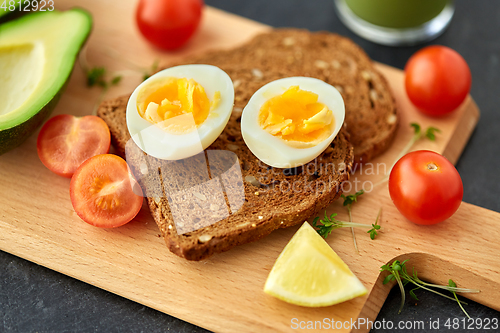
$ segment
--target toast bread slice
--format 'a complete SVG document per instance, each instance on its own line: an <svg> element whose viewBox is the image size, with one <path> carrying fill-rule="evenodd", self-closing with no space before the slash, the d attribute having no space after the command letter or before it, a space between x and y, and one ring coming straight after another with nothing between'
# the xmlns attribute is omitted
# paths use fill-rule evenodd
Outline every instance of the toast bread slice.
<svg viewBox="0 0 500 333"><path fill-rule="evenodd" d="M203 173L197 164L181 161L165 166L165 162L148 156L140 150L131 140L126 125L125 117L128 95L102 103L97 114L105 120L111 131L113 143L120 155L124 156L146 194L150 210L170 251L189 260L201 260L213 254L226 251L238 245L258 240L279 228L285 228L302 222L312 216L317 214L342 194L342 184L349 179L354 157L352 145L349 143L347 131L343 128L329 147L316 159L300 168L286 169L271 168L259 161L246 146L241 135L240 124L241 112L234 111L224 131L219 137L206 151L231 151L237 156L241 175L231 175L225 184L240 184L244 189L244 202L241 208L216 222L203 225L208 215L222 215L220 209L211 212L211 205L221 200L211 191L189 191L208 180L195 178ZM178 212L190 212L181 220L193 224L180 230L179 221L173 213L174 208ZM177 193L182 193L182 200L175 202L170 198ZM162 184L162 188L154 193L150 193L156 184ZM217 162L209 159L211 169ZM226 197L232 192L225 186ZM144 169L151 170L144 175Z"/></svg>
<svg viewBox="0 0 500 333"><path fill-rule="evenodd" d="M225 188L224 200L230 215L225 217L218 209L211 213L208 203L221 202L221 197L208 192L194 192L188 190L208 180L202 177L196 180L196 174L204 173L191 164L187 167L183 162L165 167L164 162L149 157L132 144L127 129L125 115L128 95L105 102L98 108L98 114L110 127L113 143L119 153L124 157L127 146L127 161L144 188L151 184L162 184L162 188L147 194L148 205L166 243L172 252L189 260L201 260L215 253L226 251L235 246L260 239L276 229L297 224L319 212L340 196L343 182L347 181L354 161L365 162L383 152L390 144L395 134L399 119L393 97L383 76L376 71L367 55L350 40L330 33L313 33L296 29L279 29L258 36L248 43L236 49L212 52L174 64L205 63L221 67L232 78L235 89L235 103L232 116L222 134L205 152L205 161L210 169L217 161L210 160L208 151L231 151L237 156L241 174L230 176L235 184L240 178L244 191L244 202L240 209L233 212L231 208L230 188ZM284 77L301 75L319 78L337 87L344 99L346 106L346 123L329 148L316 159L300 168L290 169L273 169L263 164L248 150L241 136L239 123L242 109L256 90L268 82ZM280 185L285 183L299 184L296 192L290 193ZM183 192L183 202L172 200L172 193ZM207 214L216 215L215 222L207 221ZM179 225L179 215L187 211L189 216L180 216L183 222ZM186 177L186 169L199 170L190 173L190 177ZM178 180L187 178L193 179L184 183ZM324 184L324 188L318 190L318 184Z"/></svg>

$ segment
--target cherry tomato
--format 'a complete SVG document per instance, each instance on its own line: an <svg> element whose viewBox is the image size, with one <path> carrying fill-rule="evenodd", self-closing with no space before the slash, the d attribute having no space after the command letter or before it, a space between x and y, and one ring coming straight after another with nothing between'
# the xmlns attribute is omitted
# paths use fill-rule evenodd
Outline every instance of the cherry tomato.
<svg viewBox="0 0 500 333"><path fill-rule="evenodd" d="M97 227L109 228L121 226L129 222L137 215L141 208L143 200L141 187L138 186L130 172L127 163L121 157L110 154L101 154L93 157L84 162L77 170L71 179L70 188L70 195L72 204L75 211L80 218L86 222Z"/></svg>
<svg viewBox="0 0 500 333"><path fill-rule="evenodd" d="M80 118L70 115L57 115L48 120L42 128L38 136L37 143L37 149L38 155L42 163L51 171L61 176L70 178L78 167L86 160L91 157L100 154L104 154L108 152L110 147L110 132L106 123L100 118L96 116L87 116Z"/></svg>
<svg viewBox="0 0 500 333"><path fill-rule="evenodd" d="M414 105L422 112L431 116L442 116L451 113L464 101L470 90L471 84L471 72L466 62L460 54L450 48L443 46L429 46L417 52L410 58L405 67L405 83L407 94Z"/></svg>
<svg viewBox="0 0 500 333"><path fill-rule="evenodd" d="M415 151L403 156L394 166L389 177L389 187L390 195L397 209L409 220L418 224L429 225L441 222L452 216L461 204L463 193L463 186L461 178L455 167L444 157L434 152L428 151Z"/></svg>
<svg viewBox="0 0 500 333"><path fill-rule="evenodd" d="M201 18L203 4L203 0L140 0L136 12L136 20L140 31L147 40L160 49L168 50L172 50L180 47L186 43L197 29Z"/></svg>

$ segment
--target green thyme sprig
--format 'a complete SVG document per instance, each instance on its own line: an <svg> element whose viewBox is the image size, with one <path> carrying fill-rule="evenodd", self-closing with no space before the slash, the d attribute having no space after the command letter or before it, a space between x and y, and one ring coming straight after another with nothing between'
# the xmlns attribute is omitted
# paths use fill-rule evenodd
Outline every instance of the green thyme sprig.
<svg viewBox="0 0 500 333"><path fill-rule="evenodd" d="M122 79L122 75L115 75L108 79L107 70L103 67L94 67L89 69L85 69L86 76L87 80L87 86L89 87L98 86L104 89L108 89L110 86L114 86L119 84Z"/></svg>
<svg viewBox="0 0 500 333"><path fill-rule="evenodd" d="M372 228L366 232L370 234L370 237L373 241L375 238L378 234L377 230L380 230L381 226L378 224L380 216L381 216L382 208L380 208L376 218L376 220L374 224L372 224Z"/></svg>
<svg viewBox="0 0 500 333"><path fill-rule="evenodd" d="M321 219L317 216L313 221L312 225L321 236L326 239L331 233L335 229L343 227L350 227L371 228L373 225L364 224L342 221L335 219L336 213L332 214L328 217L326 211L325 212L324 217L325 218Z"/></svg>
<svg viewBox="0 0 500 333"><path fill-rule="evenodd" d="M384 176L384 178L378 182L374 184L374 188L384 183L389 180L389 176L394 166L403 156L407 154L416 142L424 138L428 139L431 141L436 141L436 133L441 133L441 130L435 127L429 127L423 132L421 125L417 123L411 123L410 125L414 130L414 135L400 153Z"/></svg>
<svg viewBox="0 0 500 333"><path fill-rule="evenodd" d="M346 196L343 194L340 196L344 199L343 206L347 207L348 211L351 212L352 204L356 202L358 197L365 193L364 190L360 190L354 194Z"/></svg>
<svg viewBox="0 0 500 333"><path fill-rule="evenodd" d="M381 266L381 272L387 271L389 273L382 282L386 284L394 280L397 282L401 292L401 304L398 313L401 313L405 303L405 291L404 287L409 283L414 285L417 287L410 290L409 295L416 300L418 299L414 291L421 288L427 290L436 294L452 300L457 301L459 305L467 316L469 316L462 307L462 303L467 304L466 302L460 301L456 295L456 292L469 293L477 293L481 291L474 289L458 288L454 282L450 279L449 281L449 285L445 286L427 283L419 279L416 270L412 268L412 275L408 274L406 266L407 259L401 262L399 260L395 260L392 264L388 264ZM452 292L455 297L453 298L431 288L443 289Z"/></svg>
<svg viewBox="0 0 500 333"><path fill-rule="evenodd" d="M103 100L109 88L109 87L118 85L122 79L122 75L114 75L108 78L107 71L104 67L95 67L89 68L82 65L86 75L87 85L88 87L92 87L97 86L103 88L96 102L92 111L92 114L95 115L98 107Z"/></svg>
<svg viewBox="0 0 500 333"><path fill-rule="evenodd" d="M97 108L102 101L108 89L112 86L116 86L122 81L123 77L128 75L128 73L135 73L139 72L142 73L142 79L145 80L157 71L159 67L159 60L155 59L151 66L144 68L134 63L127 59L123 58L116 52L111 50L112 49L107 50L110 56L127 64L134 69L116 71L111 73L105 67L99 66L91 67L88 62L86 55L87 49L85 48L80 52L79 61L85 75L87 87L92 87L97 86L103 88L94 107L92 114L96 113Z"/></svg>
<svg viewBox="0 0 500 333"><path fill-rule="evenodd" d="M441 130L435 127L429 127L423 132L421 125L417 123L411 123L410 125L414 130L414 135L400 153L396 160L389 170L387 174L388 176L392 169L398 160L402 157L407 154L416 142L424 138L428 138L431 142L436 140L436 133L441 133Z"/></svg>
<svg viewBox="0 0 500 333"><path fill-rule="evenodd" d="M434 142L436 138L435 134L437 133L441 133L441 132L438 128L434 127L429 127L424 131L422 131L422 126L417 123L413 123L409 124L414 128L414 135L410 141L407 145L407 148L408 146L406 153L410 149L413 144L422 138L426 138Z"/></svg>

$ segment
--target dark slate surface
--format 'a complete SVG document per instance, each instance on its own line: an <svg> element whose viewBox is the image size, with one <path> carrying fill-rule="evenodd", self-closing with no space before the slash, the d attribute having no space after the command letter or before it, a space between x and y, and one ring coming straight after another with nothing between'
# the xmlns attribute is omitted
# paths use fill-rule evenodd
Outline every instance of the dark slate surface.
<svg viewBox="0 0 500 333"><path fill-rule="evenodd" d="M193 333L207 331L190 324L45 268L0 251L0 332L178 332ZM499 106L500 72L500 2L488 0L457 0L457 10L450 28L440 37L432 43L450 46L462 54L470 66L473 78L472 95L481 110L481 119L457 166L463 180L465 189L464 201L500 212L500 174L499 170L500 114ZM357 37L341 24L334 13L331 0L249 0L245 1L225 0L206 0L207 4L277 27L295 27L336 32L350 37L363 48L373 59L403 69L408 57L421 47L390 48L374 44ZM400 298L398 290L393 289L379 315L378 320L392 321L396 324L400 321L424 321L425 330L393 330L405 332L439 331L429 329L429 322L440 318L440 331L446 330L444 325L447 319L464 318L456 303L423 291L416 291L421 301L417 302L409 300L402 314L397 315ZM471 316L483 318L500 318L500 313L470 301L466 308ZM465 332L472 330L458 329L450 331ZM373 332L389 331L382 328Z"/></svg>

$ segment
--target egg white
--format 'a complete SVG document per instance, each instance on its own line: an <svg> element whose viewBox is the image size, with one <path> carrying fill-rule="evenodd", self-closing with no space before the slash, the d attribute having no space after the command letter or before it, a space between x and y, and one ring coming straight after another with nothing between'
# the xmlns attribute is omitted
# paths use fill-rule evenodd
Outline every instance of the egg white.
<svg viewBox="0 0 500 333"><path fill-rule="evenodd" d="M288 168L295 167L306 164L314 159L324 151L332 142L340 130L343 124L345 116L345 107L343 99L341 95L336 88L318 79L306 77L291 77L273 81L263 86L251 97L242 114L241 125L241 130L244 141L253 154L263 162L268 165L279 168ZM309 148L295 148L290 146L282 139L272 135L260 126L258 118L261 107L265 102L274 97L283 94L290 86L299 86L300 89L316 93L318 96L318 102L322 103L328 107L333 113L335 123L332 133L329 137Z"/></svg>
<svg viewBox="0 0 500 333"><path fill-rule="evenodd" d="M214 142L224 129L230 117L234 102L234 89L232 81L226 73L216 66L199 64L192 64L173 67L163 70L153 75L138 86L132 94L127 104L126 115L127 128L134 142L138 147L149 155L163 160L178 160L193 156L201 152ZM137 98L142 88L156 80L168 77L193 79L204 88L208 98L212 103L215 92L220 91L220 100L216 106L211 109L205 121L193 131L183 134L175 134L169 133L141 117L138 111Z"/></svg>

